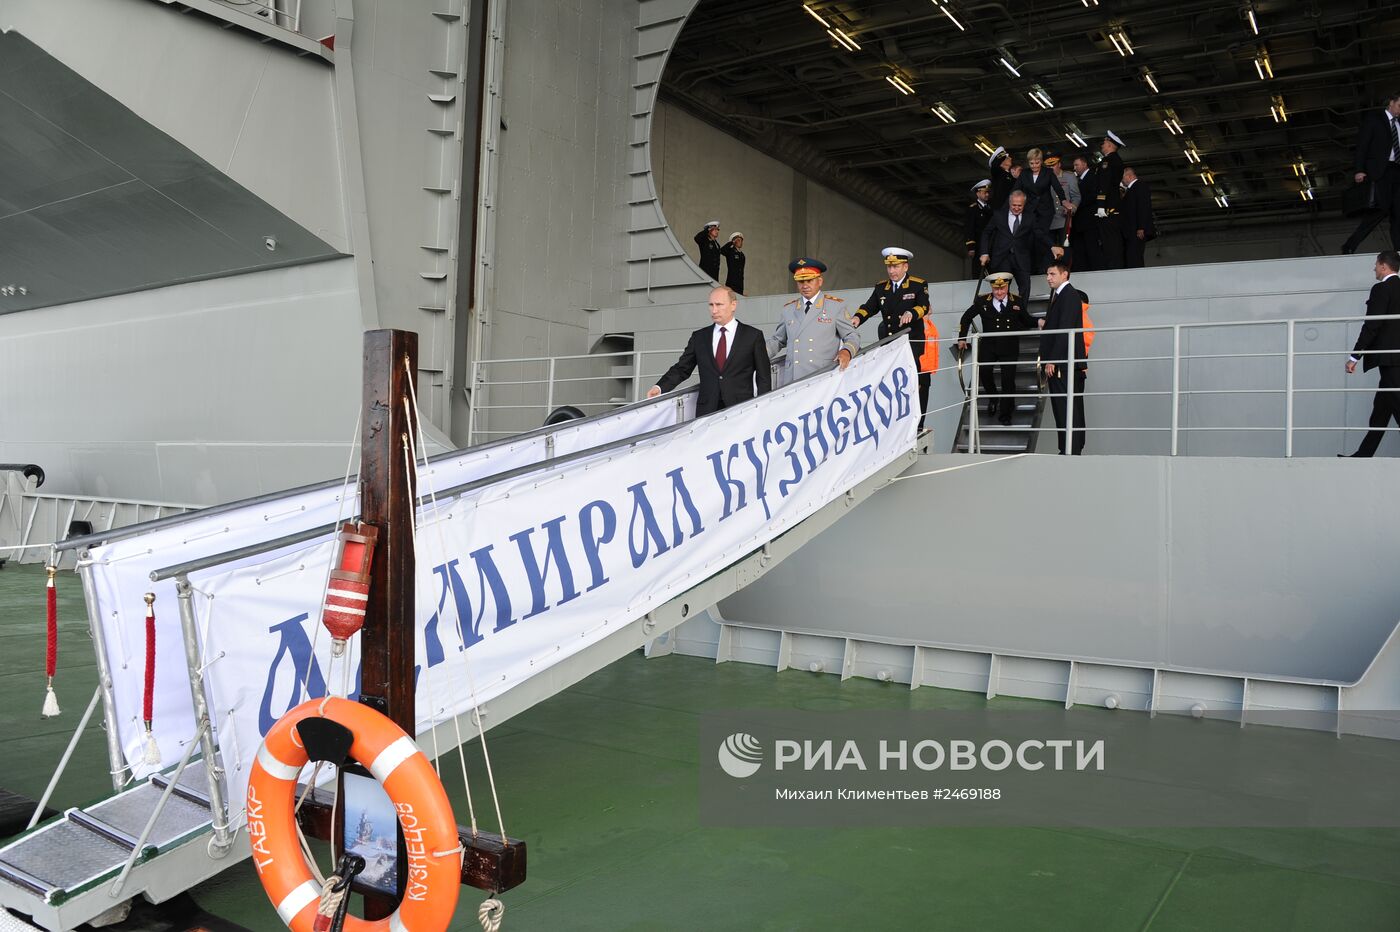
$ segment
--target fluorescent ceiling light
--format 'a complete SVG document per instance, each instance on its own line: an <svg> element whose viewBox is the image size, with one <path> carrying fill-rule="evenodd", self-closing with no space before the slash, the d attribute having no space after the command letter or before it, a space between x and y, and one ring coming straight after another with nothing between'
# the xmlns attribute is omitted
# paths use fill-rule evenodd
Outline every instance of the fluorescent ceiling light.
<svg viewBox="0 0 1400 932"><path fill-rule="evenodd" d="M818 22L825 28L829 28L829 23L821 16L808 4L803 4L803 9L811 15Z"/></svg>

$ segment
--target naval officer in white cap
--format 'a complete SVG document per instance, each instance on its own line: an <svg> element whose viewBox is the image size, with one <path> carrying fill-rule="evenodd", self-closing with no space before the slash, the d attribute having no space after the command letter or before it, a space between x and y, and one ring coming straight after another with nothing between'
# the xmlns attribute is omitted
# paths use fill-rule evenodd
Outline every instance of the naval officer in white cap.
<svg viewBox="0 0 1400 932"><path fill-rule="evenodd" d="M706 223L705 227L694 236L694 240L699 249L699 268L713 281L718 283L720 279L720 268L721 246L719 239L720 225L718 220L711 220Z"/></svg>
<svg viewBox="0 0 1400 932"><path fill-rule="evenodd" d="M880 319L878 334L880 339L907 329L909 342L916 364L924 351L924 334L923 319L929 314L929 303L926 280L909 274L909 264L913 254L905 248L890 246L881 251L886 270L886 280L877 283L870 297L860 306L851 318L857 328L866 320L878 315ZM921 417L926 409L928 393L927 381L920 377L920 403Z"/></svg>
<svg viewBox="0 0 1400 932"><path fill-rule="evenodd" d="M1102 269L1120 269L1124 267L1124 244L1119 214L1122 206L1120 186L1123 179L1123 162L1118 149L1127 147L1125 142L1112 131L1108 129L1101 143L1102 160L1097 170L1096 216L1100 243L1099 263L1096 267Z"/></svg>

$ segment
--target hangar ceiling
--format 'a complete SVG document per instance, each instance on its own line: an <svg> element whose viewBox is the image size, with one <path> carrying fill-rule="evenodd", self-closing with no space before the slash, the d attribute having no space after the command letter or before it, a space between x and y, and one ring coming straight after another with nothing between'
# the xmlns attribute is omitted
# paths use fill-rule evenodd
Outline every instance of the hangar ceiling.
<svg viewBox="0 0 1400 932"><path fill-rule="evenodd" d="M970 184L985 176L990 148L1002 144L1020 156L1033 145L1068 153L1112 130L1129 144L1122 154L1152 184L1159 228L1166 232L1338 216L1340 192L1351 180L1352 151L1361 114L1400 89L1400 2L1315 0L1074 0L1005 3L966 0L700 0L670 57L661 90L666 100L947 246L961 248L961 222Z"/></svg>

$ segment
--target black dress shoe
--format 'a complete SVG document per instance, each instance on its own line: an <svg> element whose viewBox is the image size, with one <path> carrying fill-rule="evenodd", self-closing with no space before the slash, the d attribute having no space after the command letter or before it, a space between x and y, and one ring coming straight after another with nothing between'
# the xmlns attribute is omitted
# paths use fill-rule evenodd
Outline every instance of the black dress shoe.
<svg viewBox="0 0 1400 932"><path fill-rule="evenodd" d="M1012 420L1011 414L1007 411L1003 411L998 418L999 423L1004 426L1008 426L1011 424Z"/></svg>

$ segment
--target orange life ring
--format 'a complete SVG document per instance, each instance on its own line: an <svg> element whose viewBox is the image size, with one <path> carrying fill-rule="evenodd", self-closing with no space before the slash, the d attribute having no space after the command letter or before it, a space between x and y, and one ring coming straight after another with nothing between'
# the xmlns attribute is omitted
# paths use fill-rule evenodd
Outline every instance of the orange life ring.
<svg viewBox="0 0 1400 932"><path fill-rule="evenodd" d="M462 849L449 799L433 767L414 741L387 717L362 704L339 698L307 700L288 712L269 731L259 749L250 776L247 794L247 827L254 864L262 884L283 922L295 932L311 932L321 894L301 851L295 823L295 795L297 779L308 758L293 726L306 719L324 716L348 728L355 735L349 755L375 775L394 803L405 838L408 864L405 893L395 914L385 919L373 921L347 915L345 932L439 932L450 927L460 891Z"/></svg>

